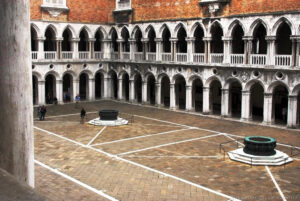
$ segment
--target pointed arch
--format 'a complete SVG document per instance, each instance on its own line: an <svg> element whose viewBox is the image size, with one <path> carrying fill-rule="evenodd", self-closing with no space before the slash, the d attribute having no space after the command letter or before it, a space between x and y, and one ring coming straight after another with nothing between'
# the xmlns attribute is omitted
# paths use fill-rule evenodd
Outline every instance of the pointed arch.
<svg viewBox="0 0 300 201"><path fill-rule="evenodd" d="M208 36L207 35L206 29L203 24L204 23L196 22L195 22L192 27L190 33L190 37L194 37L195 33L195 32L199 26L201 28L204 34L204 37Z"/></svg>
<svg viewBox="0 0 300 201"><path fill-rule="evenodd" d="M62 30L63 30L61 34L62 34L61 37L63 37L63 33L67 30L70 32L73 38L76 37L76 32L74 28L70 25L66 25Z"/></svg>
<svg viewBox="0 0 300 201"><path fill-rule="evenodd" d="M213 21L209 26L208 29L208 34L211 34L212 29L217 26L219 26L221 29L223 33L224 36L224 29L220 21L218 20Z"/></svg>
<svg viewBox="0 0 300 201"><path fill-rule="evenodd" d="M282 17L276 21L272 28L272 35L276 35L278 30L278 29L282 23L286 23L290 28L291 32L291 35L295 35L295 29L293 24L292 21L285 17Z"/></svg>
<svg viewBox="0 0 300 201"><path fill-rule="evenodd" d="M106 30L101 26L99 26L95 31L94 36L95 38L95 34L96 35L98 31L102 34L103 38L103 39L107 38L108 35L107 34Z"/></svg>
<svg viewBox="0 0 300 201"><path fill-rule="evenodd" d="M232 36L233 33L232 33L235 27L239 25L239 27L240 25L245 35L246 32L247 34L245 27L240 20L236 19L229 25L228 30L226 34L228 37Z"/></svg>
<svg viewBox="0 0 300 201"><path fill-rule="evenodd" d="M49 30L54 34L55 38L59 37L58 36L57 28L52 24L49 24L45 29L43 35L44 37L48 29Z"/></svg>
<svg viewBox="0 0 300 201"><path fill-rule="evenodd" d="M77 37L79 38L81 32L84 31L87 33L87 36L89 39L92 38L92 33L90 29L85 25L82 27L81 28L78 33L78 36Z"/></svg>
<svg viewBox="0 0 300 201"><path fill-rule="evenodd" d="M139 25L135 25L135 26L132 31L131 34L131 38L135 38L136 36L136 34L139 30L141 32L142 36L143 39L144 35L144 34L140 26Z"/></svg>
<svg viewBox="0 0 300 201"><path fill-rule="evenodd" d="M118 40L118 35L119 35L116 28L115 27L111 27L109 33L108 34L108 38L111 39L112 39L113 32L114 33L115 33L117 37Z"/></svg>
<svg viewBox="0 0 300 201"><path fill-rule="evenodd" d="M174 34L172 35L177 36L178 35L178 31L182 28L184 29L187 34L188 32L186 26L181 22L179 23L178 23L174 29Z"/></svg>
<svg viewBox="0 0 300 201"><path fill-rule="evenodd" d="M266 31L266 35L269 35L269 28L266 22L263 20L259 18L257 18L250 26L250 30L249 28L248 34L249 36L253 36L255 31L259 25L263 25Z"/></svg>
<svg viewBox="0 0 300 201"><path fill-rule="evenodd" d="M157 34L156 33L155 27L154 29L153 25L149 24L151 25L146 26L148 27L146 28L144 34L145 32L145 37L149 37L149 34L152 29L156 37Z"/></svg>
<svg viewBox="0 0 300 201"><path fill-rule="evenodd" d="M36 32L38 38L41 37L44 37L42 36L41 36L41 32L39 28L36 24L32 23L30 25L32 29Z"/></svg>
<svg viewBox="0 0 300 201"><path fill-rule="evenodd" d="M162 38L163 33L165 29L168 29L171 35L172 38L172 35L170 27L165 23L160 27L159 31L158 38Z"/></svg>

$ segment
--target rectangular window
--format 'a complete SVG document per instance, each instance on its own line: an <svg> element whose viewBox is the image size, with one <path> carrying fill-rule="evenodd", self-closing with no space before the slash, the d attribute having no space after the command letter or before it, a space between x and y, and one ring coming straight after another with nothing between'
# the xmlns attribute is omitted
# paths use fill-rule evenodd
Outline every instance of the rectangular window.
<svg viewBox="0 0 300 201"><path fill-rule="evenodd" d="M66 0L43 0L43 5L46 6L63 7L66 7Z"/></svg>
<svg viewBox="0 0 300 201"><path fill-rule="evenodd" d="M131 9L131 0L116 0L116 10L122 10Z"/></svg>

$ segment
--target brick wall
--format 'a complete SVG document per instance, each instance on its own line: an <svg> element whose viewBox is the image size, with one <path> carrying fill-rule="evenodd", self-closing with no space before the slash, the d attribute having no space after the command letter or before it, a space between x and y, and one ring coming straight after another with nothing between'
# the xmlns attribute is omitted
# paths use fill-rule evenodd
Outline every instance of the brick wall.
<svg viewBox="0 0 300 201"><path fill-rule="evenodd" d="M199 0L132 0L132 6L134 10L132 19L135 21L146 21L171 19L194 18L210 17L207 6L199 6ZM67 0L67 5L70 9L69 13L60 16L56 18L51 17L47 12L41 11L40 7L42 4L43 0L31 0L31 19L38 20L62 21L94 23L102 23L113 22L113 14L112 12L115 8L115 0ZM300 10L300 0L230 0L230 3L225 5L217 14L217 16L225 16L245 14L256 13L263 13L283 11L291 11Z"/></svg>

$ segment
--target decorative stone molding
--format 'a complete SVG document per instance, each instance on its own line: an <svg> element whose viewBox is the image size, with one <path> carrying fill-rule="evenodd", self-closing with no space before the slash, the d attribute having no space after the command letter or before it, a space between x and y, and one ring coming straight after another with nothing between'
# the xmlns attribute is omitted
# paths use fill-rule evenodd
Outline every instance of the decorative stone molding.
<svg viewBox="0 0 300 201"><path fill-rule="evenodd" d="M47 11L51 16L52 17L58 17L61 13L65 12L69 12L69 8L67 6L63 5L59 5L43 4L42 6L41 4L41 9Z"/></svg>
<svg viewBox="0 0 300 201"><path fill-rule="evenodd" d="M229 3L230 0L200 0L199 3L202 6L207 6L209 10L210 13L214 13L218 11L221 7L221 4Z"/></svg>

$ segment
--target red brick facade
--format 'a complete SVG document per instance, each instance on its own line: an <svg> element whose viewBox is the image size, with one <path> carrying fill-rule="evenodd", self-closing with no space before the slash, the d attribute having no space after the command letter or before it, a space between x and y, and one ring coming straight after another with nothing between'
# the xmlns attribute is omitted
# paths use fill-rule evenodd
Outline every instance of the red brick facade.
<svg viewBox="0 0 300 201"><path fill-rule="evenodd" d="M199 5L199 0L132 0L133 16L133 21L150 21L172 19L195 18L209 17L210 15L206 5ZM112 12L115 8L115 0L67 0L67 5L69 9L69 13L63 14L55 18L51 17L46 11L42 11L40 7L42 4L43 0L31 0L31 19L35 20L54 21L84 22L87 23L110 23L114 21ZM216 16L227 16L248 14L255 13L263 13L287 11L300 11L300 0L230 0L230 3L226 4L217 12Z"/></svg>

